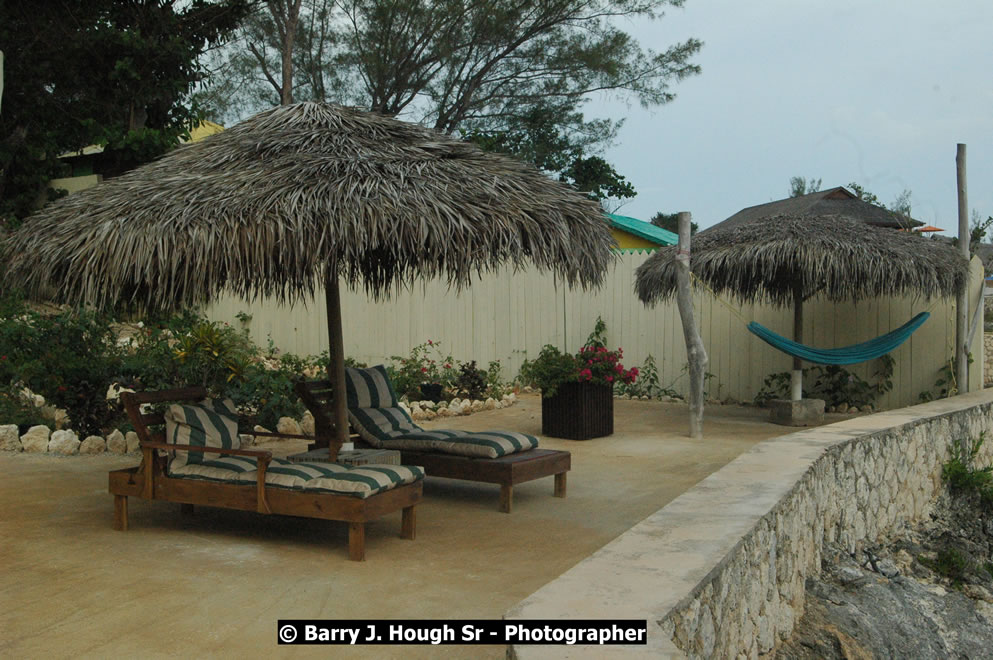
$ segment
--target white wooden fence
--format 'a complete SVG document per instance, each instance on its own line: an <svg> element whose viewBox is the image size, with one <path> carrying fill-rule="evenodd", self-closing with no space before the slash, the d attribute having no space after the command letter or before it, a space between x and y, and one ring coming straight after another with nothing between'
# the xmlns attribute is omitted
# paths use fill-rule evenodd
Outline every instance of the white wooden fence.
<svg viewBox="0 0 993 660"><path fill-rule="evenodd" d="M687 387L685 347L675 301L647 309L634 294L634 270L648 258L648 253L623 254L599 291L568 290L551 275L508 269L484 277L459 294L437 281L419 283L385 301L375 302L361 292L342 291L345 352L348 356L370 364L386 361L392 355L407 355L412 347L430 339L441 344L442 352L460 360L475 359L483 367L491 360L500 360L507 378L515 376L524 357L534 357L546 343L574 353L585 341L599 315L606 321L610 346L624 348L624 366L640 366L649 354L654 355L663 384L681 392ZM835 304L815 298L804 306L804 343L820 347L836 347L864 341L898 327L920 311L931 310L931 318L904 344L891 354L895 361L892 391L878 402L885 409L917 403L921 392L932 388L952 353L955 333L954 299L928 300L893 297L852 304ZM720 399L752 401L767 374L791 369L791 359L748 332L742 319L756 321L787 337L792 333L793 311L759 304L742 306L718 299L705 291L696 291L695 308L709 357L709 396ZM236 315L241 311L252 316L248 326L253 339L264 347L270 338L278 349L303 355L320 353L328 347L324 295L320 291L316 300L285 307L264 299L251 303L231 296L217 301L206 312L211 319L237 325ZM983 332L979 330L972 345L971 389L982 388ZM983 285L981 264L974 258L969 301L974 306ZM874 361L848 368L871 383L878 363Z"/></svg>

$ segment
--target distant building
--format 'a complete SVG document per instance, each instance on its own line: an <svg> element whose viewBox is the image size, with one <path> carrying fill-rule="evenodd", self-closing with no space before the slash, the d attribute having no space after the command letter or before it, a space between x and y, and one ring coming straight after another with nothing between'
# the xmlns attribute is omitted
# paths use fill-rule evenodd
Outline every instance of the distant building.
<svg viewBox="0 0 993 660"><path fill-rule="evenodd" d="M655 226L650 223L633 218L614 214L606 214L613 238L619 250L655 250L663 246L675 245L678 241L678 235L672 232Z"/></svg>
<svg viewBox="0 0 993 660"><path fill-rule="evenodd" d="M67 152L58 157L71 166L70 176L53 179L49 182L49 187L55 190L63 189L70 193L96 186L104 177L101 166L104 147L97 145L90 145L76 152ZM196 126L190 131L191 137L187 142L197 142L211 135L223 131L224 127L217 123L205 120Z"/></svg>
<svg viewBox="0 0 993 660"><path fill-rule="evenodd" d="M861 200L844 187L837 187L801 196L783 199L742 209L725 220L702 231L709 231L719 228L725 229L744 225L751 221L778 215L811 216L833 216L844 217L875 226L911 230L924 225L924 223L882 207Z"/></svg>

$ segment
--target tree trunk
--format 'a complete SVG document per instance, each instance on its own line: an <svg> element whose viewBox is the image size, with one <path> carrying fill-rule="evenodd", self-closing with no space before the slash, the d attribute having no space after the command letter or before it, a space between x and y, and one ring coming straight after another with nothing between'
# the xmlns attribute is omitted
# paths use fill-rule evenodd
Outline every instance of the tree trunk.
<svg viewBox="0 0 993 660"><path fill-rule="evenodd" d="M281 64L280 101L281 105L293 104L293 53L302 0L292 0L288 3L278 0L268 0L267 5L276 25L281 41Z"/></svg>
<svg viewBox="0 0 993 660"><path fill-rule="evenodd" d="M968 331L968 299L969 281L967 276L966 282L957 297L956 349L955 353L956 365L956 380L957 392L961 394L968 392L968 348L966 344ZM969 256L969 237L966 168L966 145L961 143L957 145L956 161L959 229L958 246L961 254L968 260Z"/></svg>
<svg viewBox="0 0 993 660"><path fill-rule="evenodd" d="M703 438L704 378L708 358L694 318L690 284L690 247L691 241L690 225L690 212L679 212L678 217L679 237L676 260L677 304L681 318L689 365L690 387L689 397L690 419L690 437L696 439Z"/></svg>

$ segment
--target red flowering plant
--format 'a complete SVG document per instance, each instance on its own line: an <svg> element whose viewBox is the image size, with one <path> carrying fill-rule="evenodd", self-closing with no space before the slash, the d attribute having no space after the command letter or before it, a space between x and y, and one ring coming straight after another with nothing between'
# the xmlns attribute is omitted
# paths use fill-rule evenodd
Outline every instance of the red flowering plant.
<svg viewBox="0 0 993 660"><path fill-rule="evenodd" d="M451 355L443 355L438 341L430 340L414 347L407 357L391 356L391 363L386 368L398 396L407 396L409 400L421 400L421 385L440 385L447 390L451 388L457 376L455 361Z"/></svg>
<svg viewBox="0 0 993 660"><path fill-rule="evenodd" d="M540 388L544 397L553 397L561 384L571 382L588 382L612 387L617 384L631 384L635 382L639 372L638 368L625 369L621 361L623 354L622 349L610 350L606 348L606 326L602 319L598 317L594 330L576 355L564 354L552 345L546 345L535 360L526 360L522 365L519 378L522 382Z"/></svg>

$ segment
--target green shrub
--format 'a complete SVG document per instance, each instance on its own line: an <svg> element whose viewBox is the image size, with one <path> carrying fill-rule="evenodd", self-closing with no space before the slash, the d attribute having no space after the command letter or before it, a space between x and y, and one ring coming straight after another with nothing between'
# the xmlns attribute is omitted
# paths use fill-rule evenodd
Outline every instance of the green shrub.
<svg viewBox="0 0 993 660"><path fill-rule="evenodd" d="M951 458L942 466L942 477L952 491L964 492L968 493L973 492L978 494L982 503L987 506L993 507L993 466L987 466L980 468L975 467L974 463L979 451L985 440L985 433L981 433L978 439L972 442L964 442L957 438L953 441L951 449Z"/></svg>
<svg viewBox="0 0 993 660"><path fill-rule="evenodd" d="M121 412L108 406L106 392L122 365L108 317L90 312L65 312L50 316L28 312L20 316L3 319L0 323L0 379L6 383L19 383L45 398L48 403L66 410L72 428L81 434L101 434Z"/></svg>
<svg viewBox="0 0 993 660"><path fill-rule="evenodd" d="M51 420L45 418L37 407L23 400L19 393L14 386L10 386L0 391L0 424L14 424L18 426L19 434L23 434L31 427L37 425L51 425Z"/></svg>
<svg viewBox="0 0 993 660"><path fill-rule="evenodd" d="M967 556L953 548L944 548L939 550L936 557L932 559L922 555L918 556L918 561L940 575L950 580L953 588L960 589L971 568L970 562Z"/></svg>
<svg viewBox="0 0 993 660"><path fill-rule="evenodd" d="M487 389L487 380L486 373L477 368L475 359L473 361L461 364L458 370L458 374L455 380L454 387L456 393L473 400L482 398Z"/></svg>
<svg viewBox="0 0 993 660"><path fill-rule="evenodd" d="M405 396L410 400L421 400L420 385L425 384L439 384L450 391L454 386L457 373L452 355L442 355L439 342L428 341L414 347L408 357L391 356L391 363L385 367L399 397Z"/></svg>
<svg viewBox="0 0 993 660"><path fill-rule="evenodd" d="M892 378L894 367L894 359L887 354L878 358L874 373L875 383L870 383L839 365L819 365L803 370L803 377L805 382L813 381L809 388L805 388L803 393L805 397L823 399L828 407L844 403L858 407L875 404L879 397L892 389ZM763 386L755 397L756 404L763 404L772 399L786 399L790 398L792 371L772 373L764 379Z"/></svg>
<svg viewBox="0 0 993 660"><path fill-rule="evenodd" d="M485 375L486 383L486 387L485 396L500 399L507 393L508 387L503 378L502 366L499 360L494 360L489 362Z"/></svg>
<svg viewBox="0 0 993 660"><path fill-rule="evenodd" d="M518 378L521 384L535 387L541 390L544 396L553 397L561 383L575 381L578 370L577 361L575 357L569 354L564 354L555 346L546 343L535 360L526 360L522 363Z"/></svg>

